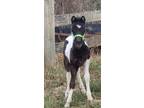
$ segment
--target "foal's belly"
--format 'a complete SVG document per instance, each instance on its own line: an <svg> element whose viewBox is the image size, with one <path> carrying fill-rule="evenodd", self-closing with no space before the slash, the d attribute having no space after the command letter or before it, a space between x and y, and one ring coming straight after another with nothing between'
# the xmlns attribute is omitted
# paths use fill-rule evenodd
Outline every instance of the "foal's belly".
<svg viewBox="0 0 144 108"><path fill-rule="evenodd" d="M85 63L86 59L78 59L76 58L72 60L71 63L76 66L80 66L79 67L83 65Z"/></svg>

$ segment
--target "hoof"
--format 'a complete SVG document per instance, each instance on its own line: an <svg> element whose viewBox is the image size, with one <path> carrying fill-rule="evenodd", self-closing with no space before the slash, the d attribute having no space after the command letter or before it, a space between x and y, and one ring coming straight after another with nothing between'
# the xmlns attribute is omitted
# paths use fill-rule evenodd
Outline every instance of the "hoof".
<svg viewBox="0 0 144 108"><path fill-rule="evenodd" d="M93 99L92 94L91 96L91 92L87 92L87 99L88 101L92 101Z"/></svg>
<svg viewBox="0 0 144 108"><path fill-rule="evenodd" d="M92 96L89 96L87 99L87 100L92 102L93 100Z"/></svg>
<svg viewBox="0 0 144 108"><path fill-rule="evenodd" d="M83 94L86 94L86 89L84 88L82 88L80 89Z"/></svg>
<svg viewBox="0 0 144 108"><path fill-rule="evenodd" d="M68 104L67 102L64 107L65 108L69 108L70 106L69 102Z"/></svg>

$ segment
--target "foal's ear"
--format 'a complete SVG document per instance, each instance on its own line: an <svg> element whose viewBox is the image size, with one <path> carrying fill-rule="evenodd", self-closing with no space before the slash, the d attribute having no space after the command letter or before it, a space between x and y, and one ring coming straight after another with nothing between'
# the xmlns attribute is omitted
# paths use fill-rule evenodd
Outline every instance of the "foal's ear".
<svg viewBox="0 0 144 108"><path fill-rule="evenodd" d="M85 22L86 20L84 15L83 17L82 15L81 20Z"/></svg>
<svg viewBox="0 0 144 108"><path fill-rule="evenodd" d="M73 23L75 21L76 17L74 16L71 17L71 22Z"/></svg>

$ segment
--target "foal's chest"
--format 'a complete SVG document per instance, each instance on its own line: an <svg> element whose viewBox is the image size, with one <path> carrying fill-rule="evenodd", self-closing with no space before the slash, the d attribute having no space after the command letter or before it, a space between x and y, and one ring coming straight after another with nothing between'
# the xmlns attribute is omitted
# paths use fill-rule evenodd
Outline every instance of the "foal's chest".
<svg viewBox="0 0 144 108"><path fill-rule="evenodd" d="M73 57L75 58L71 59L71 63L74 65L78 66L82 66L85 62L86 61L86 57L84 56L81 56L77 57Z"/></svg>

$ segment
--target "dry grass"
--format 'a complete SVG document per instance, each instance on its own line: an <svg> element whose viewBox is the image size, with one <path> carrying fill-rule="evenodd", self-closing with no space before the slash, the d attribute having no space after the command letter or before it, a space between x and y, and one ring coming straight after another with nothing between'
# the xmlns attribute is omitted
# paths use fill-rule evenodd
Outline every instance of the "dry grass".
<svg viewBox="0 0 144 108"><path fill-rule="evenodd" d="M45 66L44 81L45 99L44 108L63 108L65 103L64 97L64 93L66 88L66 82L65 71L63 67L63 58L62 54L58 54L57 60L57 64L53 67ZM91 60L90 68L91 82L91 87L92 95L94 98L94 99L93 103L91 103L87 102L86 95L82 94L79 89L78 87L77 80L76 83L76 88L73 94L73 99L71 104L71 108L100 108L101 104L100 102L101 96L101 61L100 56L93 56Z"/></svg>

